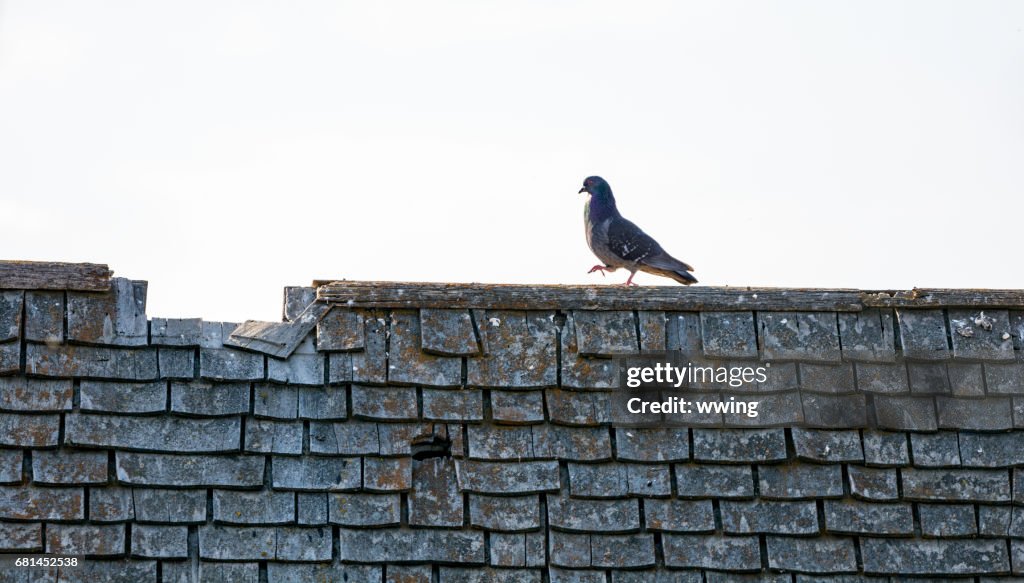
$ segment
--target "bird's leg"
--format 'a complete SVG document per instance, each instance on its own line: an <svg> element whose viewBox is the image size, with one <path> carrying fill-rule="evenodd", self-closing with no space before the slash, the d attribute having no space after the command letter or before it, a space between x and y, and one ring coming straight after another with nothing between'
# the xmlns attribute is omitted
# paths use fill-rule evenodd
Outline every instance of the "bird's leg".
<svg viewBox="0 0 1024 583"><path fill-rule="evenodd" d="M605 271L613 271L615 268L609 269L608 267L599 264L591 268L588 272L588 274L593 273L597 271L601 272L602 276L605 276Z"/></svg>
<svg viewBox="0 0 1024 583"><path fill-rule="evenodd" d="M631 273L624 285L627 286L638 286L638 284L632 282L633 277L634 277L636 272L631 272Z"/></svg>

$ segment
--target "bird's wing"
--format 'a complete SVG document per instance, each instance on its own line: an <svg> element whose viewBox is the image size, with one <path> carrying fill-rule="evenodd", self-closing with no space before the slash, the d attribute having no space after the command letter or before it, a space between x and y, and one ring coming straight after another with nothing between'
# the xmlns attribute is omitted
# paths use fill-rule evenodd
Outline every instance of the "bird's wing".
<svg viewBox="0 0 1024 583"><path fill-rule="evenodd" d="M608 249L624 260L631 262L640 262L649 257L663 253L662 249L657 242L629 220L619 216L611 220L607 231Z"/></svg>
<svg viewBox="0 0 1024 583"><path fill-rule="evenodd" d="M664 251L658 243L633 223L625 218L617 217L611 221L608 230L608 248L626 261L641 263L657 268L673 271L683 270L688 271L693 271L692 267L685 263L674 258Z"/></svg>

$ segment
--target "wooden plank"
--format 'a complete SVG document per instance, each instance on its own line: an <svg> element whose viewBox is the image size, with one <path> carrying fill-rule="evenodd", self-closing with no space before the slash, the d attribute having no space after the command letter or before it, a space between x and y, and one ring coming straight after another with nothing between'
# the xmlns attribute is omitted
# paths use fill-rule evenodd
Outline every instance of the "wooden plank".
<svg viewBox="0 0 1024 583"><path fill-rule="evenodd" d="M248 321L237 327L223 343L228 346L262 353L281 358L289 357L303 340L330 309L330 305L322 302L313 302L291 322L280 322Z"/></svg>
<svg viewBox="0 0 1024 583"><path fill-rule="evenodd" d="M864 308L860 298L862 291L850 289L796 289L776 288L648 286L636 287L615 286L482 284L474 283L360 282L343 281L327 283L318 282L317 300L351 307L544 310L550 309L601 310L654 310L677 311L700 310L733 311L759 310L790 311L859 311Z"/></svg>
<svg viewBox="0 0 1024 583"><path fill-rule="evenodd" d="M0 289L49 290L66 290L99 292L110 290L112 271L104 264L19 261L0 260Z"/></svg>
<svg viewBox="0 0 1024 583"><path fill-rule="evenodd" d="M897 291L863 292L862 302L868 307L903 307L924 308L947 307L979 307L992 308L1003 307L1007 308L1024 307L1024 289L961 289L915 288L907 291Z"/></svg>

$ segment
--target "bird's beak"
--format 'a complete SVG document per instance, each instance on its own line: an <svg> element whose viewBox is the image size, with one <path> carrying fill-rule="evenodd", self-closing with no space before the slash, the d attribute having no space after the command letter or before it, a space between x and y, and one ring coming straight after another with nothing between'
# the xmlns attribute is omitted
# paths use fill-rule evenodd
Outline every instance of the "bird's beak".
<svg viewBox="0 0 1024 583"><path fill-rule="evenodd" d="M578 193L582 193L587 192L587 188L585 186L578 191Z"/></svg>

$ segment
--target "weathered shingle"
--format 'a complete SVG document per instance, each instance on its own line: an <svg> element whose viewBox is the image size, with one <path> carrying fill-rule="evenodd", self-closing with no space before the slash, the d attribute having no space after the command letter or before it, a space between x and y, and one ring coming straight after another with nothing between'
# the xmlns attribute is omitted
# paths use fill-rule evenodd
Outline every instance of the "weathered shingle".
<svg viewBox="0 0 1024 583"><path fill-rule="evenodd" d="M921 575L962 575L1007 573L1010 569L1007 547L1004 541L992 540L900 540L861 538L861 549L865 573Z"/></svg>
<svg viewBox="0 0 1024 583"><path fill-rule="evenodd" d="M204 419L189 419L173 417L138 417L69 413L65 419L65 442L77 446L103 447L149 451L190 452L225 452L238 451L241 427L240 418L232 417Z"/></svg>
<svg viewBox="0 0 1024 583"><path fill-rule="evenodd" d="M420 320L417 313L411 310L394 310L391 317L388 368L388 381L398 384L406 384L436 386L459 386L461 382L461 359L453 357L439 356L427 353L422 350L420 339Z"/></svg>
<svg viewBox="0 0 1024 583"><path fill-rule="evenodd" d="M218 490L213 490L212 499L213 520L218 523L233 524L259 524L268 525L293 523L295 518L295 495L290 492L267 491L253 492Z"/></svg>
<svg viewBox="0 0 1024 583"><path fill-rule="evenodd" d="M529 312L494 310L479 313L476 319L484 350L484 356L467 359L467 382L471 386L521 388L554 386L557 381L557 329L554 322L554 312ZM565 336L567 328L563 328L562 335Z"/></svg>
<svg viewBox="0 0 1024 583"><path fill-rule="evenodd" d="M99 293L67 292L67 333L69 341L82 343L127 346L143 346L147 344L148 324L145 311L147 291L147 283L143 281L133 281L122 278L112 278L110 292Z"/></svg>
<svg viewBox="0 0 1024 583"><path fill-rule="evenodd" d="M946 360L949 356L948 332L946 327L945 316L942 309L923 310L919 309L897 309L896 312L900 335L900 342L903 353L906 358L929 360Z"/></svg>
<svg viewBox="0 0 1024 583"><path fill-rule="evenodd" d="M515 532L535 530L541 526L539 497L535 495L521 496L490 496L478 494L470 494L469 499L470 524L473 526L498 531Z"/></svg>
<svg viewBox="0 0 1024 583"><path fill-rule="evenodd" d="M359 562L432 562L474 564L482 564L486 562L483 533L478 531L448 531L443 538L429 530L391 529L358 529L340 528L341 555L344 559Z"/></svg>
<svg viewBox="0 0 1024 583"><path fill-rule="evenodd" d="M156 381L144 383L121 383L106 381L90 381L86 380L81 383L80 393L81 407L82 411L90 411L116 413L150 413L166 411L168 387L166 381ZM70 406L70 386L69 382L68 391L68 403Z"/></svg>
<svg viewBox="0 0 1024 583"><path fill-rule="evenodd" d="M116 453L116 472L118 481L133 485L181 487L217 486L240 487L256 487L263 483L265 459L261 456L206 456L120 452Z"/></svg>
<svg viewBox="0 0 1024 583"><path fill-rule="evenodd" d="M423 351L433 354L445 356L473 356L481 353L481 348L477 339L477 334L471 314L469 310L430 309L426 308L419 310L421 337L421 347Z"/></svg>

